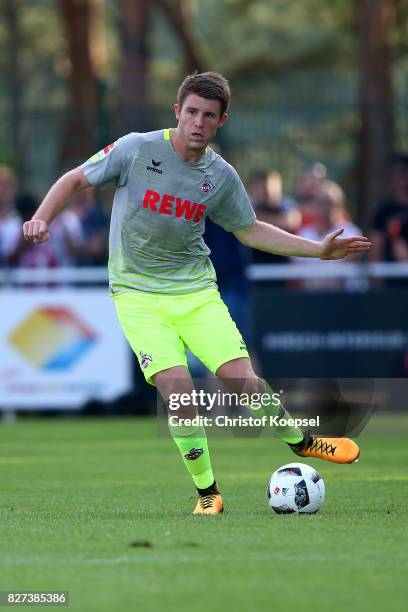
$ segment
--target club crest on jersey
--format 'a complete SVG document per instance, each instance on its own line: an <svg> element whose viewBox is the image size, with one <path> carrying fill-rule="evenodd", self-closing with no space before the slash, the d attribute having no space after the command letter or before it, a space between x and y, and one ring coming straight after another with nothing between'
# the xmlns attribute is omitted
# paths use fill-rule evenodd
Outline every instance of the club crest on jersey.
<svg viewBox="0 0 408 612"><path fill-rule="evenodd" d="M152 356L141 351L139 353L141 360L141 367L144 369L146 369L151 362L153 361Z"/></svg>
<svg viewBox="0 0 408 612"><path fill-rule="evenodd" d="M206 175L202 184L202 189L204 192L205 193L209 193L214 187L213 183L211 181L210 177L207 175Z"/></svg>

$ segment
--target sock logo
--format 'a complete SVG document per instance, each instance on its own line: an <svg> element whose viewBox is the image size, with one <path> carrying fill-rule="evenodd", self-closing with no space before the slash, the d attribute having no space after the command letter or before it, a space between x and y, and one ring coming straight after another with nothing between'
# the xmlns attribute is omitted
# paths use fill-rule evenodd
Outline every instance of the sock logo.
<svg viewBox="0 0 408 612"><path fill-rule="evenodd" d="M190 460L194 460L200 457L204 452L203 448L193 448L189 450L189 452L184 455L185 459Z"/></svg>

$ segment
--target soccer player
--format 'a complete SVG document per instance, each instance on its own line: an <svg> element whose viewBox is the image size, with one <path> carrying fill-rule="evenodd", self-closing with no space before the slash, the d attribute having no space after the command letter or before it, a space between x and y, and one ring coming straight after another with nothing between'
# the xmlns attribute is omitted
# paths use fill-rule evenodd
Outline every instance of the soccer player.
<svg viewBox="0 0 408 612"><path fill-rule="evenodd" d="M237 380L245 381L245 391L273 393L268 384L254 373L245 344L217 290L215 272L202 237L206 215L248 247L282 255L337 259L367 250L370 246L367 238L359 236L340 238L341 229L331 233L320 242L311 241L288 233L269 224L257 221L242 182L234 168L208 146L227 119L230 91L228 81L218 73L208 72L188 75L179 88L175 112L178 127L145 133L130 133L91 157L87 162L63 175L50 189L31 221L24 223L23 230L26 240L37 244L48 239L50 224L78 190L114 181L116 185L110 230L109 278L111 292L123 331L135 353L147 381L155 385L166 402L171 393L189 392L194 388L184 352L187 347L221 380L233 387ZM217 514L223 511L223 502L213 475L204 427L175 424L170 430L198 492L198 500L193 514ZM352 463L359 455L358 445L346 438L320 438L292 427L285 427L280 436L298 456L325 459L339 463ZM282 406L274 407L272 401L268 413L283 416L287 414Z"/></svg>

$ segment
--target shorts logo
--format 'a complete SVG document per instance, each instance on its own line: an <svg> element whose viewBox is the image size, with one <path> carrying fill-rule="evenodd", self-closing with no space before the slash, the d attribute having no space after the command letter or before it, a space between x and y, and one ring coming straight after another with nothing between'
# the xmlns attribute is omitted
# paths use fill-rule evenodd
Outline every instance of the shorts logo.
<svg viewBox="0 0 408 612"><path fill-rule="evenodd" d="M184 455L185 459L190 460L194 460L200 457L204 452L203 448L191 448L189 452Z"/></svg>
<svg viewBox="0 0 408 612"><path fill-rule="evenodd" d="M211 181L210 177L207 175L206 175L202 184L202 189L204 192L205 193L209 193L214 187L213 183Z"/></svg>
<svg viewBox="0 0 408 612"><path fill-rule="evenodd" d="M153 360L151 355L143 353L144 352L140 351L139 354L141 358L141 367L144 369L148 367L149 363L151 363Z"/></svg>
<svg viewBox="0 0 408 612"><path fill-rule="evenodd" d="M241 347L240 345L240 350L247 350L247 348L245 343L242 339L240 342Z"/></svg>

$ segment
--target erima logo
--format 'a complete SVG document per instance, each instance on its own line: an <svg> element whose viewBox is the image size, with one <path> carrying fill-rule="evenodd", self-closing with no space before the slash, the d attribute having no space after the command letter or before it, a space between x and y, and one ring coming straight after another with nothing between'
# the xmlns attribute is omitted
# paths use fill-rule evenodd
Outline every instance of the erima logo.
<svg viewBox="0 0 408 612"><path fill-rule="evenodd" d="M161 165L162 161L155 161L153 158L152 160L152 166L147 166L147 170L151 171L156 173L163 174L163 170L162 170L158 167Z"/></svg>

